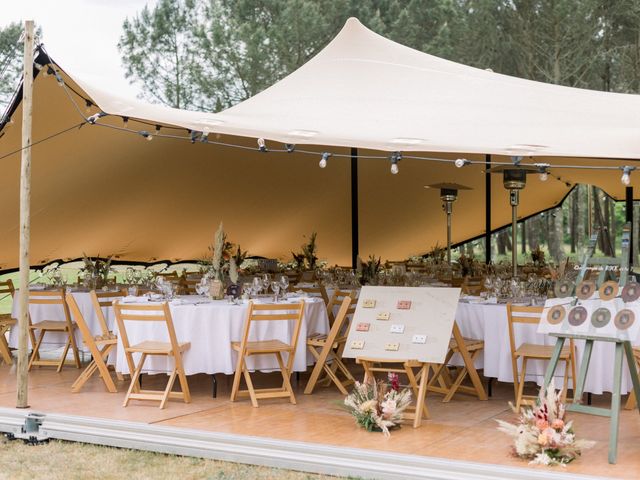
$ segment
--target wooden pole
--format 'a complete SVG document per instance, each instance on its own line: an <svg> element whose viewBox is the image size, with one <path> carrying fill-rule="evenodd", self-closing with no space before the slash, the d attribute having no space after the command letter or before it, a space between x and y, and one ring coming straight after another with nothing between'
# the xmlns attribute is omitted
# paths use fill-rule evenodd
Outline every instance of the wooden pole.
<svg viewBox="0 0 640 480"><path fill-rule="evenodd" d="M34 24L33 20L26 20L25 24L24 45L24 65L22 111L22 146L20 192L20 207L19 298L20 302L18 355L17 370L17 408L28 408L28 322L28 307L29 293L28 289L30 268L29 257L30 233L30 198L31 156L32 110L34 43Z"/></svg>

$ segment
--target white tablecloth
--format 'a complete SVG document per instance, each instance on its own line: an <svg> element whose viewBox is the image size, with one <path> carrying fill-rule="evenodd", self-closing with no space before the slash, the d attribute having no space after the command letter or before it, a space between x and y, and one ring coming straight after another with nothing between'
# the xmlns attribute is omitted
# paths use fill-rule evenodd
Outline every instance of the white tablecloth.
<svg viewBox="0 0 640 480"><path fill-rule="evenodd" d="M203 301L202 297L181 297L182 305L169 304L178 341L191 343L190 349L183 353L183 361L186 374L191 375L200 373L213 374L219 373L234 374L237 358L236 352L231 349L231 342L241 340L248 311L248 304L232 305L225 300L195 305L198 300ZM306 298L304 312L293 368L294 371L305 371L308 365L313 365L313 357L307 353L306 342L307 336L314 333L328 334L328 319L324 302L319 299ZM253 323L250 335L250 341L272 339L289 342L294 321L268 321ZM166 326L158 322L127 322L126 326L129 341L132 345L145 340L168 341ZM247 362L249 369L266 371L278 369L277 362L273 355L251 356ZM172 366L167 358L156 356L146 359L144 373L163 373L171 370ZM120 341L117 349L116 370L125 373L129 371Z"/></svg>
<svg viewBox="0 0 640 480"><path fill-rule="evenodd" d="M95 335L102 334L100 324L95 311L89 292L73 292L72 294L75 299L82 314L91 332ZM62 321L65 319L62 305L38 304L30 304L29 309L32 323L36 324L45 320L53 320ZM49 332L45 334L41 349L44 351L62 347L66 341L66 335L61 333L53 332ZM115 319L112 307L103 307L102 309L109 328L112 329L115 323ZM9 346L13 348L18 348L18 329L16 324L11 329L9 337ZM19 293L17 290L14 297L12 309L12 318L18 318L20 312L19 303ZM75 328L75 339L78 347L85 352L89 351L84 344L80 330ZM30 291L31 297L37 297L38 291ZM39 335L38 331L35 336Z"/></svg>
<svg viewBox="0 0 640 480"><path fill-rule="evenodd" d="M485 348L476 361L476 367L484 369L484 376L494 378L504 382L513 382L506 304L476 304L459 302L456 319L463 336L471 338L484 340ZM597 394L613 391L613 369L615 346L610 342L595 342L585 384L585 391ZM516 348L522 343L554 345L557 338L536 333L538 325L528 324L514 324ZM527 380L542 384L548 362L538 361L529 361L527 367ZM628 393L632 388L631 379L625 362L621 385L621 393ZM578 372L584 349L585 341L575 341L577 352L576 372ZM560 362L556 373L555 385L558 389L562 384L561 377L564 373L564 362ZM453 359L458 365L460 360Z"/></svg>

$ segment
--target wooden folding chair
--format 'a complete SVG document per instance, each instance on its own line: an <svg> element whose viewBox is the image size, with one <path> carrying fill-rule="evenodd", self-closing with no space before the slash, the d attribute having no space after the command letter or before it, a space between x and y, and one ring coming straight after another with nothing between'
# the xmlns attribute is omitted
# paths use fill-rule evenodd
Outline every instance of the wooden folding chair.
<svg viewBox="0 0 640 480"><path fill-rule="evenodd" d="M300 290L310 295L311 296L318 297L322 298L326 307L329 302L328 296L325 287L322 285L315 287L296 287L295 290L296 291Z"/></svg>
<svg viewBox="0 0 640 480"><path fill-rule="evenodd" d="M62 307L64 320L44 320L36 324L32 323L30 314L29 316L29 329L32 333L32 341L35 336L35 331L41 331L33 347L33 351L28 366L29 371L34 366L56 366L58 374L65 364L68 351L71 346L76 368L81 368L81 364L74 334L76 325L72 322L68 306L65 299L64 289L60 289L49 291L31 291L29 295L29 305L58 305ZM62 356L57 360L41 360L39 351L45 335L45 333L63 333L67 337Z"/></svg>
<svg viewBox="0 0 640 480"><path fill-rule="evenodd" d="M346 386L355 383L355 379L342 361L342 350L347 338L350 321L355 311L355 304L350 296L345 296L343 300L339 311L328 335L322 334L315 334L307 337L307 348L317 361L304 391L305 394L311 394L316 385L322 372L333 382L343 395L348 395ZM341 381L337 375L338 369L347 380Z"/></svg>
<svg viewBox="0 0 640 480"><path fill-rule="evenodd" d="M159 409L163 409L169 398L183 399L185 403L191 403L191 398L187 380L182 361L182 353L190 348L190 342L178 342L176 335L172 318L168 303L142 305L138 304L123 304L116 300L113 305L120 337L131 376L131 381L123 404L125 408L131 400L160 401ZM139 383L139 378L142 372L147 356L165 356L173 359L174 366L169 376L168 382L164 390L141 390ZM130 345L125 322L157 322L165 324L170 342L151 340L146 340L134 345ZM181 388L180 392L171 391L177 375ZM133 353L141 353L139 362L136 366L133 358Z"/></svg>
<svg viewBox="0 0 640 480"><path fill-rule="evenodd" d="M12 356L5 335L8 330L16 323L16 319L12 318L10 313L0 315L0 358L7 364L12 365ZM10 279L0 283L0 294L5 296L10 295L13 299L15 291L12 281Z"/></svg>
<svg viewBox="0 0 640 480"><path fill-rule="evenodd" d="M350 297L354 306L357 301L357 290L335 290L333 293L331 298L327 304L327 314L329 319L330 325L333 325L335 318L334 309L341 306L345 297Z"/></svg>
<svg viewBox="0 0 640 480"><path fill-rule="evenodd" d="M248 315L244 327L243 336L241 342L232 342L232 348L238 353L238 357L231 396L231 401L236 401L238 396L249 396L253 407L258 407L258 399L267 398L288 398L292 404L296 403L295 396L290 381L290 377L292 369L302 322L304 306L304 300L299 303L291 304L257 304L250 302ZM282 387L259 389L254 388L246 362L247 357L255 355L274 355L279 365L283 381ZM289 343L274 339L258 341L249 341L251 326L254 322L269 321L293 321L294 325ZM240 390L241 375L245 380L248 390ZM283 358L283 353L288 353L286 364Z"/></svg>
<svg viewBox="0 0 640 480"><path fill-rule="evenodd" d="M635 409L637 400L633 389L632 389L626 402L625 409L630 410ZM640 368L640 347L633 347L633 353L637 368Z"/></svg>
<svg viewBox="0 0 640 480"><path fill-rule="evenodd" d="M75 299L71 294L67 294L66 299L70 312L82 335L85 344L91 352L92 360L72 386L72 392L76 394L97 370L110 393L116 393L117 389L112 379L106 363L109 354L117 346L117 337L109 329L101 307L112 307L113 299L123 297L127 295L125 290L111 292L102 292L90 291L93 306L100 325L101 333L97 335L93 335L86 322L79 308Z"/></svg>
<svg viewBox="0 0 640 480"><path fill-rule="evenodd" d="M516 347L514 331L514 323L538 325L544 307L524 306L515 306L507 304L508 325L514 383L515 403L515 408L518 412L521 405L529 405L534 403L538 396L523 396L524 385L526 376L526 368L528 360L550 360L554 349L554 345L543 345L524 343ZM568 387L568 378L570 373L574 389L576 380L576 353L573 339L569 339L569 346L562 349L559 360L565 362L563 402L566 398ZM518 368L518 359L522 359L522 368L519 375Z"/></svg>
<svg viewBox="0 0 640 480"><path fill-rule="evenodd" d="M481 292L485 290L483 277L465 277L465 278L461 287L461 292L466 295L473 295L478 296Z"/></svg>
<svg viewBox="0 0 640 480"><path fill-rule="evenodd" d="M437 366L428 386L429 391L440 393L444 394L443 402L449 402L455 393L459 392L477 396L481 400L487 400L487 396L474 364L477 357L484 348L484 340L472 339L463 337L458 326L454 321L453 330L453 335L450 340L448 352L443 363ZM448 363L455 354L460 354L463 360L463 365L458 367L455 379L451 378L448 369ZM461 385L467 375L471 380L472 386ZM436 380L440 385L435 385Z"/></svg>

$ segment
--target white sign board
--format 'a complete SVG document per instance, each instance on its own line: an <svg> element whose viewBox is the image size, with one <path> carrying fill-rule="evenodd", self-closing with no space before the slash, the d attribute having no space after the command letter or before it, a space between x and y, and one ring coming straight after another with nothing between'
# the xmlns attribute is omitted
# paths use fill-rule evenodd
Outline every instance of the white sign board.
<svg viewBox="0 0 640 480"><path fill-rule="evenodd" d="M640 330L640 305L638 301L626 303L619 297L611 300L602 300L598 298L596 293L595 298L584 300L577 300L573 297L551 299L547 299L538 328L538 333L588 336L596 338L613 338L635 342Z"/></svg>
<svg viewBox="0 0 640 480"><path fill-rule="evenodd" d="M366 286L361 289L355 314L352 320L343 356L347 358L365 358L403 361L410 360L432 363L442 363L447 354L461 288L402 287Z"/></svg>

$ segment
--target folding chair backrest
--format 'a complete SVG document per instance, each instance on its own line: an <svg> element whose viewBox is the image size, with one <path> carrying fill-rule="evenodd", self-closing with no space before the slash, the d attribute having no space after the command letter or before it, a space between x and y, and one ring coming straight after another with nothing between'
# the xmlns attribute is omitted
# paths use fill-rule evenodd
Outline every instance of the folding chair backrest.
<svg viewBox="0 0 640 480"><path fill-rule="evenodd" d="M122 289L114 291L102 291L98 292L93 289L90 293L92 302L97 318L98 318L103 336L111 333L108 327L107 322L104 316L103 307L112 307L114 299L121 298L127 296L126 290Z"/></svg>
<svg viewBox="0 0 640 480"><path fill-rule="evenodd" d="M301 290L309 295L322 298L326 306L328 305L329 301L327 293L325 287L322 285L315 287L300 287L295 290Z"/></svg>
<svg viewBox="0 0 640 480"><path fill-rule="evenodd" d="M58 289L54 290L48 290L44 291L38 290L29 291L29 305L59 305L62 307L64 314L64 320L71 329L72 325L72 321L70 315L68 306L66 302L64 289ZM47 320L62 320L60 319L44 319ZM31 320L29 314L29 319Z"/></svg>
<svg viewBox="0 0 640 480"><path fill-rule="evenodd" d="M189 295L197 293L196 292L196 285L200 284L201 279L193 277L194 278L186 277L182 282L184 289L185 294Z"/></svg>
<svg viewBox="0 0 640 480"><path fill-rule="evenodd" d="M5 294L9 294L13 297L15 293L15 289L13 283L11 279L8 279L8 280L0 282L0 295Z"/></svg>
<svg viewBox="0 0 640 480"><path fill-rule="evenodd" d="M335 290L330 301L328 302L327 307L327 312L329 320L331 326L335 322L336 316L334 312L335 307L340 307L342 304L344 299L348 297L352 299L352 307L355 311L355 305L357 302L358 292L355 290Z"/></svg>
<svg viewBox="0 0 640 480"><path fill-rule="evenodd" d="M355 311L356 303L351 296L348 295L343 297L342 303L329 332L326 343L332 345L334 342L337 336L348 330L350 321Z"/></svg>
<svg viewBox="0 0 640 480"><path fill-rule="evenodd" d="M85 320L75 299L71 293L68 293L65 298L68 308L73 319L77 325L82 335L84 343L90 347L94 346L95 344L93 335Z"/></svg>
<svg viewBox="0 0 640 480"><path fill-rule="evenodd" d="M250 302L247 318L244 329L241 348L243 353L248 339L252 323L266 321L281 321L285 320L289 321L294 320L294 327L289 344L295 352L296 349L304 311L304 300L298 303L286 304L281 303L277 304L258 304Z"/></svg>
<svg viewBox="0 0 640 480"><path fill-rule="evenodd" d="M118 335L125 350L130 348L125 322L154 322L165 323L173 352L176 359L176 363L181 362L179 354L180 351L170 310L167 302L152 304L124 304L116 299L113 303L114 311L119 330ZM150 341L155 339L146 339Z"/></svg>
<svg viewBox="0 0 640 480"><path fill-rule="evenodd" d="M537 325L539 323L544 307L542 306L515 306L509 303L507 306L507 313L511 351L513 355L518 347L515 345L514 324L516 323Z"/></svg>

